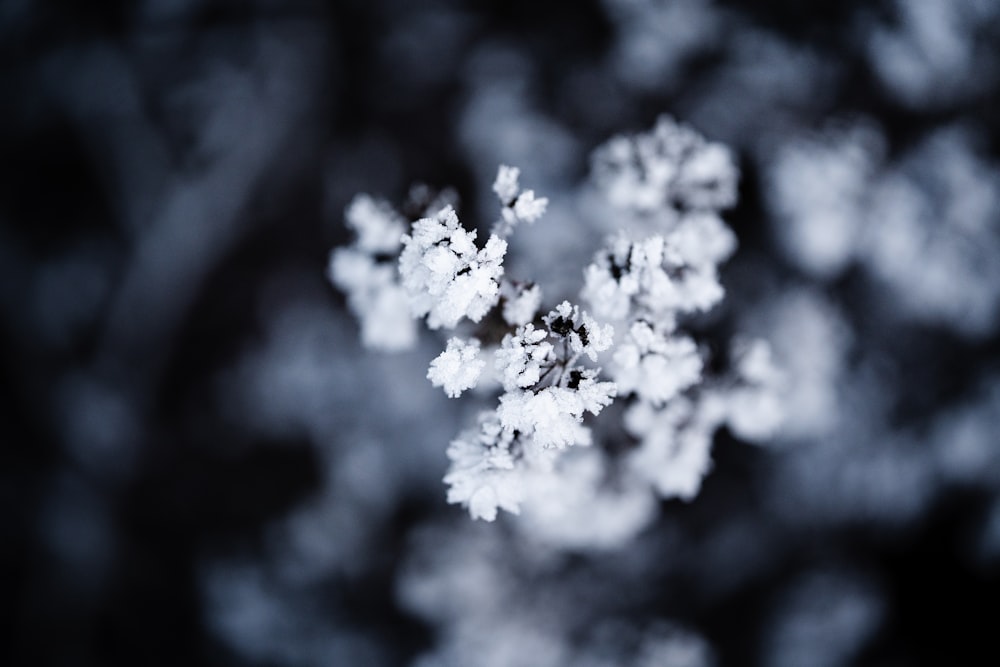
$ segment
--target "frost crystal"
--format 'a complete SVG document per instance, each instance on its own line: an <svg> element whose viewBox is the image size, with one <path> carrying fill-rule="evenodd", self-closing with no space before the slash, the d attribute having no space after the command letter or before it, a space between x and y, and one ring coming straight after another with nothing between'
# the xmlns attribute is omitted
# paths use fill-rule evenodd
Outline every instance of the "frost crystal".
<svg viewBox="0 0 1000 667"><path fill-rule="evenodd" d="M444 327L453 329L464 316L478 323L499 299L499 282L503 273L502 263L508 244L497 236L491 236L482 250L475 245L476 232L463 229L453 208L448 205L434 216L422 219L414 223L411 234L402 237L404 247L399 260L402 283L410 298L412 312L416 317L428 316L428 326L433 329Z"/></svg>
<svg viewBox="0 0 1000 667"><path fill-rule="evenodd" d="M634 392L641 398L655 405L662 405L701 379L702 361L693 340L683 336L668 336L654 330L648 323L640 321L632 326L627 336L614 355L615 368L614 375L620 391L624 393Z"/></svg>
<svg viewBox="0 0 1000 667"><path fill-rule="evenodd" d="M519 180L520 171L518 168L505 165L501 165L498 169L497 176L492 188L503 206L509 206L515 201L520 191Z"/></svg>
<svg viewBox="0 0 1000 667"><path fill-rule="evenodd" d="M589 315L580 311L579 307L571 305L568 301L564 301L544 318L545 322L554 333L565 337L567 348L574 358L584 354L592 361L596 361L598 352L602 352L610 347L613 341L613 328L609 325L600 325Z"/></svg>
<svg viewBox="0 0 1000 667"><path fill-rule="evenodd" d="M773 437L783 420L784 412L780 395L785 381L772 360L770 347L766 342L755 340L738 347L735 351L738 383L729 392L727 422L736 436L751 442L758 442Z"/></svg>
<svg viewBox="0 0 1000 667"><path fill-rule="evenodd" d="M548 373L552 368L551 356L553 349L552 344L544 341L548 336L548 331L535 329L534 325L529 323L518 328L515 334L508 334L504 337L501 347L496 353L496 369L500 372L504 390L511 391L536 384L541 381L543 369Z"/></svg>
<svg viewBox="0 0 1000 667"><path fill-rule="evenodd" d="M493 189L502 205L501 214L501 220L497 224L495 232L501 236L508 236L519 222L533 223L544 214L549 200L543 197L536 197L533 190L521 190L519 182L520 170L515 167L500 165Z"/></svg>
<svg viewBox="0 0 1000 667"><path fill-rule="evenodd" d="M512 208L516 218L530 223L534 222L543 215L547 207L548 202L547 198L536 198L532 189L522 193L515 202Z"/></svg>
<svg viewBox="0 0 1000 667"><path fill-rule="evenodd" d="M505 323L514 326L519 326L531 322L535 317L541 305L542 295L540 286L521 283L514 284L508 281L503 284L502 288L503 306L502 313Z"/></svg>
<svg viewBox="0 0 1000 667"><path fill-rule="evenodd" d="M595 180L613 205L643 214L650 214L682 210L722 209L731 206L736 202L737 171L729 150L720 144L707 142L697 133L663 115L652 131L632 137L617 136L597 150L592 161L592 172Z"/></svg>
<svg viewBox="0 0 1000 667"><path fill-rule="evenodd" d="M498 413L504 428L513 431L520 431L533 436L535 443L542 447L552 447L561 448L573 445L590 445L590 433L582 424L584 411L597 414L613 400L617 390L613 382L595 382L593 375L583 375L574 388L558 387L548 387L537 392L525 391L508 393L502 396Z"/></svg>
<svg viewBox="0 0 1000 667"><path fill-rule="evenodd" d="M479 358L480 343L476 338L467 342L457 338L451 338L447 344L447 349L431 362L427 375L433 385L443 387L448 396L454 398L460 396L462 392L475 386L484 367L486 362Z"/></svg>
<svg viewBox="0 0 1000 667"><path fill-rule="evenodd" d="M530 323L518 328L515 334L505 336L500 349L496 353L496 365L506 393L500 400L499 415L504 428L532 436L539 446L561 448L572 445L590 444L590 431L582 426L584 411L596 415L613 400L617 390L613 383L596 381L596 371L575 366L575 361L583 354L594 360L597 354L610 346L614 332L609 325L600 326L589 316L567 302L563 303L543 318L548 330L536 328ZM557 340L556 345L547 341L550 336Z"/></svg>
<svg viewBox="0 0 1000 667"><path fill-rule="evenodd" d="M677 497L686 500L692 499L700 489L703 478L712 465L710 452L713 433L719 422L699 410L699 406L688 399L679 398L660 411L645 403L638 403L626 413L625 422L627 430L642 441L640 445L629 457L632 470L639 476L648 480L660 495L666 498Z"/></svg>
<svg viewBox="0 0 1000 667"><path fill-rule="evenodd" d="M405 230L404 221L387 202L381 201L364 194L358 194L346 208L345 217L346 224L357 234L357 245L361 250L372 253L397 253L401 245L401 238Z"/></svg>
<svg viewBox="0 0 1000 667"><path fill-rule="evenodd" d="M508 393L501 397L497 412L503 426L510 431L520 431L533 437L535 442L542 447L562 448L574 445L590 445L590 432L582 426L583 405L574 392L556 387L550 387L535 393L530 391L514 392Z"/></svg>
<svg viewBox="0 0 1000 667"><path fill-rule="evenodd" d="M387 347L402 344L409 335L407 326L395 327L391 318L425 317L429 328L454 328L465 318L471 338L452 337L430 365L426 377L451 398L477 386L490 354L497 395L493 409L480 414L476 427L461 433L446 450L451 465L445 477L448 502L463 505L474 519L494 521L500 510L524 515L519 525L541 541L572 547L616 547L653 518L657 496L693 499L712 464L711 446L715 431L727 422L735 436L756 442L771 436L782 418L782 381L764 344L748 343L734 350L732 372L707 376L707 353L685 329L688 317L712 309L724 296L718 268L735 250L737 240L718 212L735 201L737 174L730 151L663 117L650 133L612 139L593 158L593 181L622 224L585 269L580 295L591 313L565 299L545 314L538 284L506 278L503 265L508 237L521 222L532 223L543 215L548 200L521 188L519 169L500 165L493 187L502 211L484 248L476 246L476 232L463 229L451 205L431 210L406 233L391 208L367 198L357 198L348 209L348 224L359 234L356 245L335 252L330 274L362 321L362 335ZM603 429L584 421L598 416L618 397L627 400L621 428ZM383 258L398 253L398 276ZM611 381L602 377L597 362L607 364Z"/></svg>
<svg viewBox="0 0 1000 667"><path fill-rule="evenodd" d="M399 252L404 227L402 220L388 204L365 195L358 195L347 208L346 223L356 234L356 241L349 247L335 249L331 254L328 269L328 276L331 282L347 294L349 308L360 321L362 342L366 347L388 351L396 351L410 348L415 344L417 336L415 324L409 316L409 298L399 281L395 265L384 260L384 256Z"/></svg>
<svg viewBox="0 0 1000 667"><path fill-rule="evenodd" d="M465 431L449 445L447 454L452 463L443 481L449 486L447 497L448 503L457 503L467 507L472 517L492 521L496 519L498 507L517 515L524 491L523 479L515 467L515 436L502 428L494 413L482 413L476 428Z"/></svg>
<svg viewBox="0 0 1000 667"><path fill-rule="evenodd" d="M632 311L671 326L678 314L709 310L723 298L724 291L718 280L715 264L710 262L699 264L688 263L672 237L655 235L638 242L631 242L620 235L610 240L605 250L600 252L586 269L583 296L597 315L616 321L626 319Z"/></svg>

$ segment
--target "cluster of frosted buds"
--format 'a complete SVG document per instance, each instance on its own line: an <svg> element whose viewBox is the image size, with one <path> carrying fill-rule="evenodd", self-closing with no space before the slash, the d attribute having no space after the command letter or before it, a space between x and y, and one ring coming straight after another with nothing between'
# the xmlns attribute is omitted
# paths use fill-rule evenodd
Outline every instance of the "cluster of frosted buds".
<svg viewBox="0 0 1000 667"><path fill-rule="evenodd" d="M360 322L362 343L367 347L392 351L410 348L415 344L417 336L415 323L409 314L409 297L401 284L395 260L401 248L405 222L388 203L374 199L366 195L357 195L347 208L345 216L348 227L354 231L356 239L352 245L333 250L327 272L331 282L347 294L350 309Z"/></svg>
<svg viewBox="0 0 1000 667"><path fill-rule="evenodd" d="M500 165L493 189L501 204L501 220L497 222L493 232L503 237L508 236L519 222L533 223L544 214L549 200L543 197L536 197L533 190L522 190L519 183L520 170L515 167Z"/></svg>
<svg viewBox="0 0 1000 667"><path fill-rule="evenodd" d="M413 224L411 234L402 236L403 250L399 258L399 269L403 285L410 299L411 312L417 317L427 316L428 326L433 329L443 327L454 328L463 317L478 323L498 301L503 270L502 264L507 248L507 242L494 235L489 238L484 248L480 249L475 245L476 231L466 231L460 224L457 215L451 206L447 206L435 215L419 220Z"/></svg>
<svg viewBox="0 0 1000 667"><path fill-rule="evenodd" d="M600 325L577 307L564 302L541 319L539 327L528 322L507 335L493 354L495 370L504 390L496 410L481 415L478 429L463 433L448 450L453 464L445 479L449 487L449 501L465 504L474 517L492 520L498 507L515 513L538 473L550 470L560 450L571 446L590 445L592 433L584 423L584 413L597 415L612 402L617 391L614 383L598 381L599 370L579 365L581 356L593 360L613 343L613 329L608 325ZM467 344L455 342L431 364L430 378L448 391L448 380L439 373L452 349L478 350L479 343ZM480 360L470 360L453 366L457 374Z"/></svg>
<svg viewBox="0 0 1000 667"><path fill-rule="evenodd" d="M617 136L595 151L592 161L592 176L612 205L618 208L653 214L665 211L717 210L731 206L736 203L738 172L730 152L724 145L707 141L693 129L678 124L667 116L662 116L651 132L628 136Z"/></svg>
<svg viewBox="0 0 1000 667"><path fill-rule="evenodd" d="M625 455L625 468L635 480L645 480L661 497L693 498L711 465L711 444L715 431L725 423L746 439L761 440L771 436L781 416L775 392L779 381L763 342L753 346L750 374L740 365L733 377L705 378L705 354L684 329L685 317L710 310L722 300L725 291L718 277L718 266L735 250L736 238L719 216L719 209L735 203L736 169L728 150L663 117L650 133L616 138L597 151L594 161L594 181L610 203L624 214L638 213L656 219L662 230L634 240L623 231L611 238L586 269L582 296L597 316L610 320L621 334L608 370L622 398L628 398L624 427L639 443Z"/></svg>
<svg viewBox="0 0 1000 667"><path fill-rule="evenodd" d="M710 447L715 430L727 422L738 436L757 440L769 436L781 414L774 390L777 380L765 345L753 343L734 354L737 369L729 376L705 378L706 354L684 328L687 317L713 308L724 296L717 267L735 251L736 239L718 212L735 201L737 171L728 150L663 117L650 133L613 139L595 153L594 181L622 226L585 269L581 295L593 316L567 300L541 316L542 291L535 283L514 281L503 275L508 236L520 223L533 223L545 212L548 201L520 187L518 169L501 165L493 185L501 212L484 247L476 246L476 232L464 229L450 204L431 209L404 234L402 223L389 208L360 197L348 212L348 222L359 235L354 247L334 252L330 275L348 294L350 306L361 318L366 343L379 341L374 331L376 318L391 327L391 317L371 301L402 303L413 318L425 318L429 329L454 328L466 319L480 328L449 339L444 350L430 364L426 378L452 398L474 389L499 393L494 409L480 413L476 426L461 433L448 447L448 502L464 505L473 517L493 521L501 510L523 514L523 525L567 544L615 544L641 528L652 516L656 496L693 498L711 464ZM590 448L595 436L586 418L599 416L616 398L625 399L623 430L609 430L623 443ZM600 379L599 361L607 364L612 381ZM382 259L399 254L396 274Z"/></svg>

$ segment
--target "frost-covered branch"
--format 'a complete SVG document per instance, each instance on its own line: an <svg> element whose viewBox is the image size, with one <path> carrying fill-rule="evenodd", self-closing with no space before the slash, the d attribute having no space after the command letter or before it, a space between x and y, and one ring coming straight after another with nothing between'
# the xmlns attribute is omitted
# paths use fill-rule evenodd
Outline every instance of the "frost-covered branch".
<svg viewBox="0 0 1000 667"><path fill-rule="evenodd" d="M716 429L725 424L746 440L765 440L780 422L779 375L772 367L766 345L757 341L734 351L735 369L726 375L707 375L708 355L687 326L690 316L713 309L725 296L717 267L736 250L736 238L719 213L735 202L737 172L728 150L665 117L649 133L613 139L595 153L593 185L622 225L583 270L580 298L590 312L565 299L545 312L541 285L505 276L507 241L521 223L534 224L546 211L549 200L521 187L519 169L501 165L493 186L501 211L484 246L476 245L476 232L465 228L451 204L432 210L405 230L397 213L361 195L348 209L347 217L358 238L353 246L334 251L330 273L334 283L348 294L349 305L362 321L362 338L368 346L396 350L416 341L398 321L400 311L425 320L429 329L460 329L431 363L426 377L453 399L472 391L478 401L496 395L494 407L480 411L476 425L460 434L446 450L451 463L445 478L449 502L464 505L473 517L493 521L500 510L525 514L523 527L562 544L607 545L627 538L652 518L652 496L694 498L711 463L711 443ZM615 399L624 403L618 427L595 421ZM566 531L566 521L580 526Z"/></svg>

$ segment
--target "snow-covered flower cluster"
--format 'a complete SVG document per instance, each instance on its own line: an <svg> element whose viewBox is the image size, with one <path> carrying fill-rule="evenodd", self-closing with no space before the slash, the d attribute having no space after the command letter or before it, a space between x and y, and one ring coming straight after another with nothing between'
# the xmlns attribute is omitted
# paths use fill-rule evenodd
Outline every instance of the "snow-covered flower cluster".
<svg viewBox="0 0 1000 667"><path fill-rule="evenodd" d="M501 219L497 224L496 229L502 236L508 236L519 222L533 223L545 213L548 203L547 197L536 197L533 190L522 190L519 183L520 172L518 168L501 164L492 189L502 204Z"/></svg>
<svg viewBox="0 0 1000 667"><path fill-rule="evenodd" d="M651 215L678 215L684 212L701 210L716 211L736 203L737 170L730 152L724 145L707 141L693 129L679 124L663 115L650 132L613 138L595 152L592 162L593 177L612 205L624 209Z"/></svg>
<svg viewBox="0 0 1000 667"><path fill-rule="evenodd" d="M411 234L402 236L403 250L399 258L399 268L403 286L410 300L410 309L415 317L427 316L429 328L454 328L463 317L478 323L496 303L499 296L499 281L503 273L502 263L507 247L506 241L493 234L481 250L475 245L476 231L466 231L460 224L453 207L448 206L431 216L414 222Z"/></svg>
<svg viewBox="0 0 1000 667"><path fill-rule="evenodd" d="M772 434L782 416L776 389L781 383L763 343L752 343L734 354L734 371L720 376L707 376L707 349L686 326L691 316L713 309L725 296L717 267L735 251L736 239L719 212L735 202L737 172L729 151L664 116L650 133L613 139L595 153L593 184L610 214L621 219L621 226L584 270L580 296L589 312L565 299L545 313L540 285L505 276L506 239L521 222L533 223L545 213L548 200L520 187L518 168L500 166L493 188L502 210L487 243L479 248L451 205L429 212L405 234L397 227L398 243L379 245L378 250L400 250L395 289L405 294L407 311L433 329L465 327L431 363L426 377L451 398L473 389L478 397L500 393L492 409L480 410L476 425L460 434L446 450L451 463L445 478L449 502L464 505L473 517L493 521L501 510L524 516L520 526L539 537L565 545L592 546L618 544L642 528L653 516L655 496L693 498L711 464L711 445L716 429L727 423L740 438L762 441ZM617 427L590 424L617 398L625 403ZM353 222L361 246L381 231ZM339 271L330 272L339 287L353 283ZM334 252L334 265L341 266L343 250ZM606 365L611 380L604 379L599 364ZM354 312L372 312L360 302Z"/></svg>
<svg viewBox="0 0 1000 667"><path fill-rule="evenodd" d="M462 504L467 507L472 517L493 521L496 517L498 508L517 514L524 492L517 475L513 474L517 459L521 457L521 444L513 431L505 429L494 411L481 414L477 426L461 434L449 444L447 454L452 463L451 469L443 480L449 485L448 502Z"/></svg>
<svg viewBox="0 0 1000 667"><path fill-rule="evenodd" d="M703 366L701 357L693 340L683 336L670 336L654 329L650 323L639 320L632 325L625 339L614 355L615 375L620 390L627 393L633 392L642 399L654 405L663 405L682 391L700 380Z"/></svg>
<svg viewBox="0 0 1000 667"><path fill-rule="evenodd" d="M834 128L820 136L793 139L780 149L768 165L768 204L774 214L774 233L789 259L805 274L831 281L855 264L863 268L873 286L888 289L899 313L914 320L944 325L970 338L982 338L995 331L1000 321L1000 166L983 154L975 133L962 125L937 130L895 161L886 158L885 139L875 125L868 123L846 128Z"/></svg>
<svg viewBox="0 0 1000 667"><path fill-rule="evenodd" d="M1000 10L996 3L979 0L925 0L918 2L895 1L887 3L893 21L877 22L866 28L866 55L881 84L905 106L916 109L935 109L975 95L995 83L1000 72L1000 66L994 47Z"/></svg>
<svg viewBox="0 0 1000 667"><path fill-rule="evenodd" d="M605 250L599 254L585 272L584 298L591 302L596 314L614 320L625 320L633 310L673 328L676 317L682 314L709 310L723 298L724 292L717 278L717 263L736 246L730 230L720 227L719 234L727 240L724 251L703 258L687 256L677 238L656 235L637 241L630 241L624 234L612 239Z"/></svg>
<svg viewBox="0 0 1000 667"><path fill-rule="evenodd" d="M333 250L328 268L328 276L332 283L347 294L349 308L360 321L362 342L367 347L389 351L407 349L415 344L417 336L416 324L409 315L408 296L402 286L393 259L401 250L405 222L387 202L362 194L354 198L345 212L345 221L358 237L351 246Z"/></svg>
<svg viewBox="0 0 1000 667"><path fill-rule="evenodd" d="M737 240L718 213L735 202L736 171L728 150L663 117L651 133L611 141L595 158L595 178L615 207L656 220L659 230L647 236L633 239L626 229L613 236L586 269L582 297L595 314L610 321L620 335L608 370L626 404L624 430L639 443L625 455L627 472L636 480L647 483L662 497L694 498L711 463L710 449L715 431L724 424L745 440L762 441L773 435L782 418L777 392L782 379L771 363L767 344L756 340L744 350L734 349L735 368L729 377L705 378L706 354L684 328L685 317L711 310L725 296L717 267L734 252Z"/></svg>
<svg viewBox="0 0 1000 667"><path fill-rule="evenodd" d="M479 357L480 343L476 338L466 342L458 338L453 338L448 341L447 349L432 362L427 375L434 386L442 386L449 397L458 397L463 391L476 385L485 363Z"/></svg>
<svg viewBox="0 0 1000 667"><path fill-rule="evenodd" d="M576 363L582 355L593 361L612 344L613 333L610 326L599 324L566 301L542 318L537 328L530 322L507 334L494 352L494 368L504 390L496 409L480 415L478 428L465 433L453 442L448 452L453 464L444 480L449 486L448 500L467 506L473 517L494 520L498 507L519 514L521 503L537 484L537 474L550 475L560 451L571 446L589 446L592 441L590 430L583 422L585 412L595 416L614 400L617 390L614 383L598 380L599 371ZM432 369L448 354L447 350L432 363Z"/></svg>

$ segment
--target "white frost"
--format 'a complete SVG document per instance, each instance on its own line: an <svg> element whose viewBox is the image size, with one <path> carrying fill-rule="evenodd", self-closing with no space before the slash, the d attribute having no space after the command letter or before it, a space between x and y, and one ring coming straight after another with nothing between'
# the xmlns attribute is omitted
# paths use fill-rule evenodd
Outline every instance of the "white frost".
<svg viewBox="0 0 1000 667"><path fill-rule="evenodd" d="M402 283L409 295L413 314L418 317L427 316L428 327L435 329L442 327L454 328L463 317L478 323L499 299L499 282L503 274L502 264L507 248L507 242L493 235L480 251L475 244L476 232L463 229L454 210L449 205L434 216L416 221L410 234L403 237L404 248L400 256L399 264Z"/></svg>
<svg viewBox="0 0 1000 667"><path fill-rule="evenodd" d="M479 357L480 349L480 342L476 339L471 339L467 342L457 338L451 338L447 344L447 348L431 362L427 377L435 387L442 386L448 396L454 398L460 396L462 392L475 386L484 367L486 362Z"/></svg>

